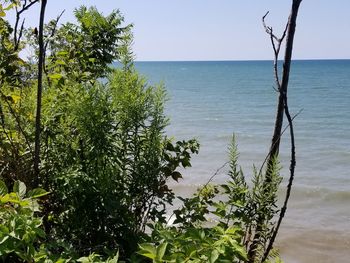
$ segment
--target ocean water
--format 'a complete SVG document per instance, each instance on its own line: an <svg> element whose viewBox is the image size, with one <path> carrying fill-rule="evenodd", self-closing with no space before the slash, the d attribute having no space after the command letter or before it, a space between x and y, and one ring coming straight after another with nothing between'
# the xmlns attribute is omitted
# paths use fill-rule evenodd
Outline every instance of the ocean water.
<svg viewBox="0 0 350 263"><path fill-rule="evenodd" d="M298 114L294 121L296 142L297 162L293 190L286 216L277 239L277 243L285 262L350 262L350 60L307 60L305 61L293 61L290 75L289 96L289 105L292 115ZM197 138L201 145L200 153L192 159L192 167L184 171L185 179L180 183L173 186L180 195L188 195L195 190L197 186L206 182L227 160L227 149L234 132L240 154L239 158L240 164L248 177L252 174L253 163L259 168L268 152L273 128L277 96L274 86L272 61L221 61L217 62L136 62L136 68L147 77L151 84L162 82L166 87L169 99L166 105L166 113L170 118L170 124L166 133L178 140ZM287 131L283 136L281 150L282 175L287 178L289 173L289 135ZM227 177L227 169L223 168L218 173L213 182L223 182ZM286 181L281 187L281 198L283 197Z"/></svg>

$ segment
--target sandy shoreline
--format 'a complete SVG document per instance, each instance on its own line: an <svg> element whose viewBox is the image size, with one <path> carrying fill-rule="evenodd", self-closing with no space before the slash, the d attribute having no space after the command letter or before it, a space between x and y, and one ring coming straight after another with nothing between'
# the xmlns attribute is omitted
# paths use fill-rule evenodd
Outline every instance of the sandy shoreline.
<svg viewBox="0 0 350 263"><path fill-rule="evenodd" d="M303 229L292 229L292 227L284 226L281 230L277 239L276 245L280 251L282 259L285 263L310 263L314 262L321 263L350 262L350 239L349 230L342 232L337 232L319 229L318 231Z"/></svg>

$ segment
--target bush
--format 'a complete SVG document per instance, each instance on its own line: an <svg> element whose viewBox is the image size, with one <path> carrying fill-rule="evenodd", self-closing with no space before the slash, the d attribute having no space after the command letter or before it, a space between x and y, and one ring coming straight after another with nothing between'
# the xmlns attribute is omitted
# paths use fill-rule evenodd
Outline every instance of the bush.
<svg viewBox="0 0 350 263"><path fill-rule="evenodd" d="M55 19L45 26L45 45L46 51L42 103L40 177L34 177L32 172L35 127L33 113L35 108L36 82L37 39L30 29L26 31L26 40L17 47L32 49L34 55L13 70L13 63L4 68L4 76L9 76L16 70L16 79L1 77L0 118L1 129L0 138L0 172L7 185L18 179L24 181L30 189L39 185L52 193L43 203L43 222L49 243L61 243L81 255L86 255L92 252L105 254L107 249L113 252L120 250L121 255L129 255L137 249L137 243L144 234L146 223L152 220L165 221L165 206L173 201L174 195L167 185L169 179L177 180L181 178L178 167L190 167L190 154L198 152L198 144L195 140L173 142L163 133L168 121L163 112L166 95L163 86L150 86L133 68L132 55L129 49L132 38L129 32L130 25L122 27L123 18L117 10L105 17L94 8L81 7L75 11L78 24L67 23L59 26ZM19 59L10 35L12 28L4 19L0 18L6 28L0 32L2 43ZM110 66L116 60L122 61L122 68L116 69ZM52 253L61 253L63 248L54 246ZM0 55L6 57L8 52L2 49Z"/></svg>
<svg viewBox="0 0 350 263"><path fill-rule="evenodd" d="M155 263L166 262L248 262L247 251L252 242L251 235L257 232L257 221L262 213L266 216L265 227L260 230L260 238L257 249L257 260L262 259L262 254L273 230L272 219L278 212L276 204L277 200L277 190L281 180L278 163L276 160L271 167L271 183L268 189L263 188L263 175L254 169L253 185L249 187L245 180L242 170L238 165L238 155L234 136L230 148L230 162L229 179L225 184L216 185L209 182L202 187L190 198L183 198L179 197L183 204L179 209L174 210L174 225L169 226L165 224L157 223L151 226L152 234L146 242L140 244L138 254L150 259ZM272 251L268 262L280 262L277 251Z"/></svg>
<svg viewBox="0 0 350 263"><path fill-rule="evenodd" d="M45 237L45 233L42 228L42 219L36 215L40 211L37 199L38 198L48 194L47 192L39 188L31 190L27 194L25 183L18 181L14 182L13 191L9 193L4 181L0 180L0 259L5 262L14 262L18 261L33 262L35 256L41 240Z"/></svg>
<svg viewBox="0 0 350 263"><path fill-rule="evenodd" d="M55 236L59 236L72 243L78 251L92 250L100 252L104 248L115 249L120 248L122 254L133 251L144 230L148 220L164 220L166 204L171 203L174 195L167 185L168 178L178 180L182 175L176 170L181 164L184 168L190 165L190 153L196 153L199 145L194 141L172 143L163 133L168 122L163 113L165 93L162 87L149 87L144 80L134 71L116 69L105 84L83 85L77 84L66 90L56 90L51 101L44 105L44 137L46 141L42 172L48 174L46 184L53 194L47 204L52 216L48 222Z"/></svg>

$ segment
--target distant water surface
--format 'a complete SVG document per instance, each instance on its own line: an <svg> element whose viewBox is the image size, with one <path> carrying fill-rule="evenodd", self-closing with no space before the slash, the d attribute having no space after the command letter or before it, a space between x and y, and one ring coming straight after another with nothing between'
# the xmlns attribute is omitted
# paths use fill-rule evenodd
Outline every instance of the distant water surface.
<svg viewBox="0 0 350 263"><path fill-rule="evenodd" d="M294 120L297 151L297 162L295 183L287 215L278 238L278 244L286 262L350 262L350 60L309 60L293 62L290 78L289 95L290 111L295 114L303 110ZM239 161L247 176L251 174L253 164L259 167L267 154L273 128L277 98L274 88L272 61L220 61L216 62L136 62L136 68L153 83L165 83L169 98L165 113L170 117L171 123L167 130L167 134L180 140L197 137L201 145L200 154L193 159L193 167L184 171L186 178L181 184L175 186L177 191L182 194L190 194L198 184L203 184L221 166L227 161L227 149L233 132L236 136L240 154ZM288 176L289 157L288 144L289 136L286 132L281 148L282 175ZM215 179L217 183L225 180L227 170L223 169Z"/></svg>

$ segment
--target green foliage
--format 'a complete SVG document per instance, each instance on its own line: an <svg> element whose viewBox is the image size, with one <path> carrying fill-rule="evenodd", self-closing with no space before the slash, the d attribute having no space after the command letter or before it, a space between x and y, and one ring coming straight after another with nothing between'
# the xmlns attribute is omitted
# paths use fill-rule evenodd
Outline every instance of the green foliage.
<svg viewBox="0 0 350 263"><path fill-rule="evenodd" d="M83 262L118 263L119 254L118 253L105 259L97 254L93 253L86 257L78 258L76 253L70 248L64 246L64 244L44 242L46 235L43 228L42 218L37 215L41 212L41 207L39 204L38 199L49 194L48 192L40 188L38 188L28 191L26 185L20 181L15 181L13 187L13 191L9 193L4 181L0 180L0 262L29 262L48 263ZM52 251L56 251L57 249L61 250L60 254L53 254Z"/></svg>
<svg viewBox="0 0 350 263"><path fill-rule="evenodd" d="M33 113L34 109L34 95L31 90L24 88L17 88L7 83L1 86L0 95L0 153L1 157L0 162L0 176L2 176L9 186L14 179L20 179L28 185L30 185L31 180L30 176L31 174L34 130L34 124L33 126L34 117Z"/></svg>
<svg viewBox="0 0 350 263"><path fill-rule="evenodd" d="M34 259L37 252L37 245L39 244L39 240L45 237L45 233L42 228L42 219L35 214L40 211L37 199L38 198L48 194L47 192L39 188L26 192L26 186L23 182L17 181L14 184L12 192L8 193L8 191L4 181L0 180L0 260L8 262L20 260L26 262L33 262Z"/></svg>
<svg viewBox="0 0 350 263"><path fill-rule="evenodd" d="M43 135L45 139L43 165L43 172L51 175L45 183L53 193L49 205L52 212L49 222L55 228L55 235L62 236L79 250L107 247L111 249L121 247L121 252L133 251L149 220L165 220L165 206L172 201L174 195L167 185L168 179L178 180L181 176L177 169L181 164L184 168L190 165L190 153L197 153L198 145L196 141L178 142L174 145L163 133L168 121L163 114L165 92L162 87L148 87L144 79L133 71L115 70L106 83L82 86L78 84L62 91L57 89L54 95L47 97L50 101L44 104L44 130Z"/></svg>
<svg viewBox="0 0 350 263"><path fill-rule="evenodd" d="M242 170L238 165L238 154L234 136L229 149L230 162L229 179L225 184L217 185L207 183L190 198L179 198L184 204L173 212L175 218L173 226L167 226L159 222L152 226L152 234L150 239L140 245L138 253L154 262L248 262L246 251L252 243L251 235L259 230L261 238L258 243L257 252L257 263L261 257L273 229L273 217L278 213L277 204L277 190L281 180L277 159L270 168L271 183L267 189L263 181L263 174L257 172L254 168L254 177L250 188L246 182ZM263 213L266 219L264 227L258 230L257 221ZM278 252L274 251L270 255L269 262L279 262Z"/></svg>
<svg viewBox="0 0 350 263"><path fill-rule="evenodd" d="M209 214L210 210L209 211L210 206L214 204L213 199L219 192L218 187L214 185L208 184L201 188L191 198L187 198L177 197L183 202L183 206L181 208L174 210L174 215L177 217L174 221L175 224L181 223L181 227L183 228L199 226L207 220L205 216Z"/></svg>
<svg viewBox="0 0 350 263"><path fill-rule="evenodd" d="M152 234L154 239L153 242L140 244L138 253L143 256L152 260L152 262L158 263L163 262L240 262L240 260L246 260L246 254L244 249L240 243L241 235L241 229L233 227L229 228L224 228L218 225L214 227L186 227L181 230L174 228L176 227L165 228L157 224Z"/></svg>
<svg viewBox="0 0 350 263"><path fill-rule="evenodd" d="M29 185L30 183L30 175L32 156L32 148L33 120L33 101L32 92L26 88L32 83L28 78L28 74L29 64L19 57L19 52L25 47L15 43L12 35L14 31L10 24L4 18L0 18L0 157L0 173L7 185L11 186L14 180L19 179ZM7 11L14 7L15 1L4 1L10 3L3 10Z"/></svg>
<svg viewBox="0 0 350 263"><path fill-rule="evenodd" d="M12 28L4 19L0 34L3 47L0 51L1 62L6 63L1 76L0 115L1 119L0 146L0 174L8 185L13 184L13 179L21 179L31 190L37 183L52 193L43 203L44 224L49 242L42 250L42 255L76 251L79 255L95 251L105 254L107 249L113 251L120 250L122 255L130 254L137 249L137 242L144 234L146 223L152 220L165 221L166 205L172 202L174 195L167 185L169 179L178 181L182 176L177 168L190 166L190 154L198 152L198 143L194 140L173 142L165 136L164 131L168 121L163 112L166 95L163 85L151 86L134 70L131 50L132 36L129 31L130 26L120 27L123 19L117 10L105 17L94 8L87 8L83 6L75 11L77 24L66 23L60 27L55 19L45 26L45 43L46 55L44 71L45 77L42 101L41 164L40 177L34 180L32 173L34 134L34 120L36 89L35 63L37 59L37 37L27 29L26 38L19 46L34 50L33 56L23 65L18 62L18 53L11 37ZM111 69L111 63L118 59L124 64L122 69Z"/></svg>
<svg viewBox="0 0 350 263"><path fill-rule="evenodd" d="M77 20L77 24L67 23L56 30L57 24L55 20L49 22L45 30L50 37L46 38L47 55L48 59L46 67L46 71L49 79L54 82L63 79L81 81L93 81L100 77L105 77L111 71L110 64L120 57L118 50L123 33L129 30L130 26L122 27L123 18L118 11L113 11L109 16L104 16L93 7L89 8L82 6L75 10L75 16ZM33 39L34 43L37 40Z"/></svg>
<svg viewBox="0 0 350 263"><path fill-rule="evenodd" d="M12 27L10 25L7 21L0 17L0 85L7 83L18 86L21 84L21 78L20 80L21 74L20 69L25 63L18 55L19 50L17 50L11 39L11 35L13 31Z"/></svg>
<svg viewBox="0 0 350 263"><path fill-rule="evenodd" d="M238 165L238 155L234 137L230 149L229 181L221 185L207 184L189 198L179 198L183 205L174 211L175 225L166 226L167 209L173 202L175 195L168 185L170 180L177 181L183 177L178 168L191 167L191 155L198 153L199 145L196 140L174 142L164 134L168 121L164 114L165 89L162 85L150 86L146 79L137 73L133 65L133 55L129 48L132 43L131 26L122 27L123 17L116 11L105 17L94 8L81 7L75 11L77 24L67 23L59 26L57 20L50 21L45 27L45 76L42 105L41 156L41 170L39 178L32 177L34 135L35 129L34 120L36 89L37 38L27 29L26 40L15 46L11 35L13 30L7 21L2 18L7 8L0 6L0 175L0 251L0 259L33 262L117 262L120 257L135 262L239 262L247 260L246 251L252 243L251 236L259 232L256 250L258 257L264 250L273 229L273 220L278 211L276 204L278 187L281 181L278 161L274 160L268 171L270 183L264 184L265 174L255 170L251 188L246 182L242 171ZM24 62L17 54L23 48L35 50L34 55ZM48 194L33 182L52 192L41 202L43 219L38 216L39 208L36 199ZM111 64L118 60L122 67L112 69ZM257 227L257 222L264 218L263 227ZM274 250L270 258L278 257ZM146 230L147 226L153 232L149 235ZM13 192L9 194L7 188L13 188Z"/></svg>
<svg viewBox="0 0 350 263"><path fill-rule="evenodd" d="M77 260L77 262L86 263L117 263L119 258L119 253L116 254L116 255L105 260L102 259L100 255L93 253L86 257L82 257Z"/></svg>
<svg viewBox="0 0 350 263"><path fill-rule="evenodd" d="M182 207L174 211L176 218L174 222L174 226L166 226L159 223L153 226L151 241L140 245L138 253L143 256L151 259L155 262L239 262L247 259L246 253L242 243L243 233L241 226L238 224L228 224L225 219L228 204L223 202L225 214L218 213L218 209L212 210L213 207L218 207L219 203L213 200L219 192L219 186L208 184L201 188L192 198L179 198L183 203ZM220 220L214 220L216 214ZM210 226L215 222L215 226ZM209 224L208 220L213 222Z"/></svg>

